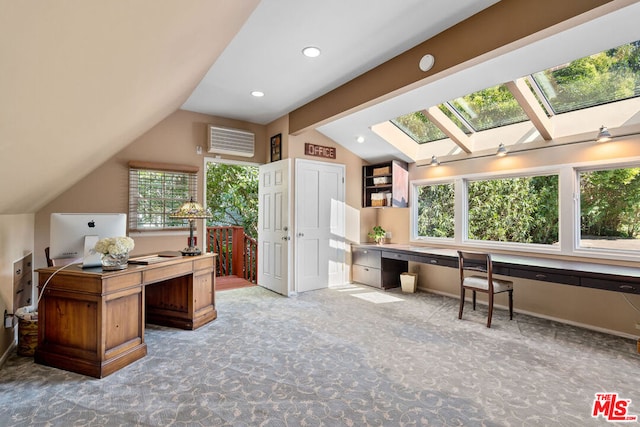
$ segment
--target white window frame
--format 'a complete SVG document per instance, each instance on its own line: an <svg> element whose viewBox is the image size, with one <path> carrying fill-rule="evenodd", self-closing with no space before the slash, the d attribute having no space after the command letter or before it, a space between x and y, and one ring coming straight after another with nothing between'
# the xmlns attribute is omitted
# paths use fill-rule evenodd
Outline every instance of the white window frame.
<svg viewBox="0 0 640 427"><path fill-rule="evenodd" d="M413 181L411 185L411 195L410 200L414 201L410 211L411 240L415 242L420 242L441 243L445 242L454 243L458 225L457 216L458 209L456 208L457 202L457 185L455 179L443 179L439 180ZM418 211L418 195L420 187L429 186L441 185L444 184L453 184L454 188L454 237L452 238L443 237L421 236L418 235Z"/></svg>
<svg viewBox="0 0 640 427"><path fill-rule="evenodd" d="M560 181L561 177L560 171L556 168L538 168L515 172L491 174L487 175L485 174L476 176L463 178L462 193L462 205L461 216L463 220L463 233L460 240L466 245L473 247L482 247L497 248L531 252L536 252L557 253L561 251L560 243L555 245L531 243L509 242L502 242L486 240L481 240L469 239L468 234L469 223L468 200L468 183L470 182L518 178L527 178L539 176L543 176L558 175L558 195L559 199L558 203L559 241L560 242L562 231L560 222L562 206L562 197Z"/></svg>
<svg viewBox="0 0 640 427"><path fill-rule="evenodd" d="M617 162L601 162L593 164L577 166L573 168L574 208L574 218L575 228L574 226L575 235L572 244L572 251L577 255L585 257L614 259L621 260L630 260L635 261L640 260L640 251L600 248L589 248L580 246L581 237L580 222L581 210L580 177L580 173L593 171L632 168L636 168L640 167L640 159L635 159L631 161Z"/></svg>
<svg viewBox="0 0 640 427"><path fill-rule="evenodd" d="M640 261L640 251L622 250L610 250L599 248L579 248L580 234L580 202L579 173L583 171L635 167L640 167L640 157L616 159L521 169L516 170L451 176L442 178L413 180L410 183L413 200L417 200L417 186L455 182L455 230L453 239L422 237L417 236L417 203L412 203L410 211L410 242L465 249L513 251L525 254L532 253L627 261ZM480 241L467 239L468 210L466 205L467 197L466 181L547 175L558 174L559 213L559 245L528 244L505 242Z"/></svg>

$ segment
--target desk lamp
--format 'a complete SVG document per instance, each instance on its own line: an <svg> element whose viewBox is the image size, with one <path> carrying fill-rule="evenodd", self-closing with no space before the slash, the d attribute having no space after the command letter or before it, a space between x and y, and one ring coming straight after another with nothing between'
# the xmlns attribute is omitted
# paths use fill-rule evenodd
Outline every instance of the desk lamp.
<svg viewBox="0 0 640 427"><path fill-rule="evenodd" d="M210 218L212 215L208 212L198 203L191 198L189 202L184 203L178 210L170 214L168 218L177 219L185 219L189 221L190 234L188 242L189 246L181 251L182 255L187 256L193 256L202 254L201 250L196 247L194 233L195 219L201 219Z"/></svg>

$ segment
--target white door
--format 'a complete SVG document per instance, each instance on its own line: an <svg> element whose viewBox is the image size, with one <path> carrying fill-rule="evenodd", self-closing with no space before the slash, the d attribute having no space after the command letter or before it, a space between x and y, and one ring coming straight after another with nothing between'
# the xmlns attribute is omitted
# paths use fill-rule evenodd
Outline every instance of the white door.
<svg viewBox="0 0 640 427"><path fill-rule="evenodd" d="M296 159L295 199L296 231L295 235L296 281L296 290L300 292L324 288L333 285L343 284L345 272L344 265L344 235L345 231L344 182L345 169L344 165Z"/></svg>
<svg viewBox="0 0 640 427"><path fill-rule="evenodd" d="M258 284L268 289L286 296L291 288L289 284L290 278L291 261L289 258L291 241L289 219L290 202L289 200L290 158L260 166L259 175L258 259Z"/></svg>

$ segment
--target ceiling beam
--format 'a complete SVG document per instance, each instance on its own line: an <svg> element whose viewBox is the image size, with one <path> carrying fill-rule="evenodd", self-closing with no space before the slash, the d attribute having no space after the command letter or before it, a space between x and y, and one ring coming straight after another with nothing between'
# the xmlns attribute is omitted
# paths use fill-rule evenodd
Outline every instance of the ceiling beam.
<svg viewBox="0 0 640 427"><path fill-rule="evenodd" d="M471 139L448 117L436 106L434 106L422 111L424 115L443 132L460 148L467 153L471 153Z"/></svg>
<svg viewBox="0 0 640 427"><path fill-rule="evenodd" d="M533 93L528 86L524 78L520 78L515 81L506 82L505 84L507 88L513 95L540 134L544 140L549 141L553 139L552 124L546 113Z"/></svg>
<svg viewBox="0 0 640 427"><path fill-rule="evenodd" d="M293 111L289 115L289 132L294 135L350 114L438 78L442 78L479 58L488 54L497 55L501 49L514 49L518 42L540 33L559 32L569 26L573 26L596 15L604 14L617 5L616 0L502 0L497 3L418 45ZM426 53L435 56L435 65L428 71L423 73L418 66L420 60ZM610 8L602 7L610 4Z"/></svg>

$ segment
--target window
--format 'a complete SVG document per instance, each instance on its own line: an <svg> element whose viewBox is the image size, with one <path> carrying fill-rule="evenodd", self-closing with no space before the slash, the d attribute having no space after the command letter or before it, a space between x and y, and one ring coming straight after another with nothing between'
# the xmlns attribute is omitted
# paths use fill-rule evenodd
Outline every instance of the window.
<svg viewBox="0 0 640 427"><path fill-rule="evenodd" d="M551 245L557 243L559 234L558 175L517 177L467 181L468 239L473 240Z"/></svg>
<svg viewBox="0 0 640 427"><path fill-rule="evenodd" d="M533 79L555 113L562 113L630 98L640 95L640 40L632 43L575 60L570 63L551 68L532 75Z"/></svg>
<svg viewBox="0 0 640 427"><path fill-rule="evenodd" d="M454 217L454 183L442 183L444 184L427 185L417 186L417 236L421 238L427 237L444 238L453 238L455 222Z"/></svg>
<svg viewBox="0 0 640 427"><path fill-rule="evenodd" d="M197 199L197 167L157 164L142 162L130 162L129 185L129 229L133 231L150 231L183 229L187 226L184 220L169 218L169 214L175 211L185 202L192 198Z"/></svg>
<svg viewBox="0 0 640 427"><path fill-rule="evenodd" d="M578 172L580 195L580 248L593 248L609 250L632 250L637 251L640 247L640 241L638 237L640 233L640 167L635 167L584 171Z"/></svg>
<svg viewBox="0 0 640 427"><path fill-rule="evenodd" d="M421 112L414 112L392 120L390 121L419 144L422 144L446 138L448 137Z"/></svg>
<svg viewBox="0 0 640 427"><path fill-rule="evenodd" d="M480 131L530 120L512 94L505 85L498 85L456 99L448 102L475 131Z"/></svg>

